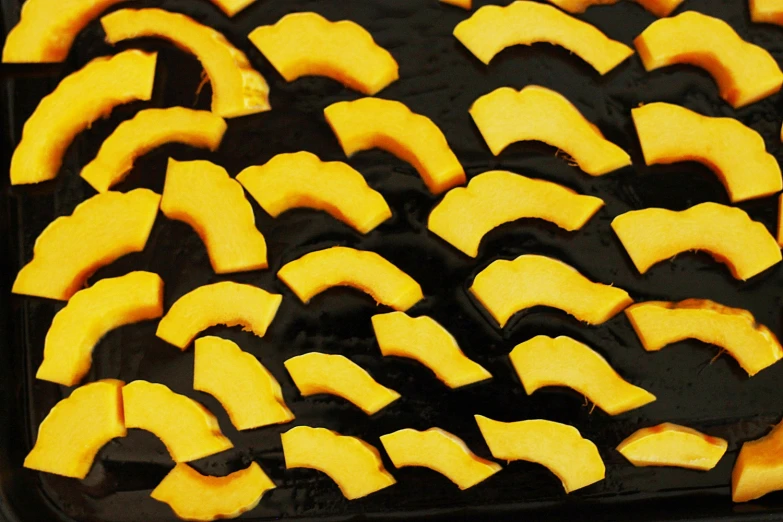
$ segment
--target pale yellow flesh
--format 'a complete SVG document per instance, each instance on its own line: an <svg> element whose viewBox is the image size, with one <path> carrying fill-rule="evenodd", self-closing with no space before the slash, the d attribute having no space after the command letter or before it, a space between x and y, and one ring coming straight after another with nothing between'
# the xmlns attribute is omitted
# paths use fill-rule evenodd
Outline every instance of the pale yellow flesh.
<svg viewBox="0 0 783 522"><path fill-rule="evenodd" d="M570 13L582 13L592 6L603 5L610 5L618 3L621 0L549 0L549 2ZM665 17L670 15L684 0L636 0L637 3L641 5L647 10L659 17Z"/></svg>
<svg viewBox="0 0 783 522"><path fill-rule="evenodd" d="M617 450L635 466L668 466L707 471L715 467L725 453L728 445L727 441L723 439L706 435L690 428L669 423L665 423L654 427L640 429L618 445Z"/></svg>
<svg viewBox="0 0 783 522"><path fill-rule="evenodd" d="M783 424L778 424L766 435L756 440L745 442L742 446L736 461L732 474L732 501L737 502L745 502L759 498L771 492L783 490L783 463L779 457L783 452Z"/></svg>
<svg viewBox="0 0 783 522"><path fill-rule="evenodd" d="M227 16L232 17L241 11L245 9L257 1L258 0L211 0L214 4L218 6Z"/></svg>

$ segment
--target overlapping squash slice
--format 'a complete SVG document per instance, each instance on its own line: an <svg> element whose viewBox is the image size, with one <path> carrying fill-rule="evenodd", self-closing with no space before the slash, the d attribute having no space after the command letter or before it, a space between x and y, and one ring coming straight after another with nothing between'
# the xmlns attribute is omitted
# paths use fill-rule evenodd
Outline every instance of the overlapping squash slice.
<svg viewBox="0 0 783 522"><path fill-rule="evenodd" d="M546 42L563 47L575 54L591 65L602 75L613 69L633 54L633 50L620 42L610 39L594 26L570 16L555 7L530 1L519 0L504 7L489 5L480 8L468 19L458 24L454 30L454 36L483 63L488 64L496 54L508 47L515 45L530 45L540 42Z"/></svg>
<svg viewBox="0 0 783 522"><path fill-rule="evenodd" d="M11 183L15 185L37 183L53 179L57 176L66 150L76 135L88 128L98 119L108 116L114 107L136 100L149 100L152 93L157 59L157 55L136 50L129 50L110 57L102 57L94 59L81 69L64 78L52 93L43 98L24 126L21 139L11 159L10 174Z"/></svg>
<svg viewBox="0 0 783 522"><path fill-rule="evenodd" d="M245 168L236 178L267 213L275 217L292 208L307 207L325 211L364 234L372 230L392 216L390 208L382 195L370 187L359 172L343 162L323 162L316 156L308 152L278 154L264 165Z"/></svg>
<svg viewBox="0 0 783 522"><path fill-rule="evenodd" d="M179 162L173 159L169 159L160 210L170 219L184 221L194 228L205 244L214 271L219 274L247 271L267 268L267 249L264 237L255 225L255 216L240 184L229 176L225 169L208 161Z"/></svg>
<svg viewBox="0 0 783 522"><path fill-rule="evenodd" d="M732 501L737 502L745 502L759 498L771 492L783 490L783 461L780 457L783 452L783 423L779 423L767 435L756 440L745 442L742 446L736 461L732 474Z"/></svg>
<svg viewBox="0 0 783 522"><path fill-rule="evenodd" d="M268 97L269 89L265 80L252 66L244 53L236 48L219 32L184 15L153 8L143 9L123 9L104 16L101 21L108 43L115 44L123 40L147 37L162 38L195 55L202 64L213 88L212 111L222 117L229 118L259 113L270 109Z"/></svg>
<svg viewBox="0 0 783 522"><path fill-rule="evenodd" d="M372 323L381 352L385 356L396 356L416 360L434 372L437 378L451 388L457 388L490 379L492 375L483 367L470 359L462 352L453 336L441 325L431 318L425 316L413 318L402 312L392 312L373 316Z"/></svg>
<svg viewBox="0 0 783 522"><path fill-rule="evenodd" d="M432 194L439 194L455 186L464 184L466 179L463 168L449 146L441 130L428 117L411 112L402 102L368 97L353 101L338 102L327 107L324 112L326 119L339 141L346 155L350 157L357 152L374 148L379 148L391 153L414 166Z"/></svg>
<svg viewBox="0 0 783 522"><path fill-rule="evenodd" d="M376 448L356 437L344 436L326 429L300 426L281 434L282 445L287 469L298 468L309 468L323 472L336 482L344 496L350 500L360 498L395 484L397 480L384 469L380 455Z"/></svg>
<svg viewBox="0 0 783 522"><path fill-rule="evenodd" d="M100 267L108 264L129 253L143 251L156 218L161 197L146 189L137 189L127 193L109 192L97 195L79 204L71 215L58 218L48 225L36 240L33 252L33 259L20 270L13 285L13 293L67 301L84 285L88 277Z"/></svg>
<svg viewBox="0 0 783 522"><path fill-rule="evenodd" d="M679 212L658 208L649 208L625 213L615 218L612 223L613 228L639 272L643 274L656 263L670 259L680 253L695 250L708 252L717 261L727 264L735 279L746 280L762 272L781 261L781 250L775 239L762 223L753 221L747 213L738 208L707 202Z"/></svg>
<svg viewBox="0 0 783 522"><path fill-rule="evenodd" d="M636 38L634 42L643 64L648 71L675 64L691 64L704 69L712 75L718 85L721 97L737 109L778 92L783 84L783 73L773 57L763 48L742 39L729 24L722 20L693 11L686 11L674 17L661 19L650 25Z"/></svg>
<svg viewBox="0 0 783 522"><path fill-rule="evenodd" d="M609 5L618 3L620 0L549 0L549 2L570 13L583 13L588 7L596 5ZM659 17L665 17L670 15L684 0L636 0L637 3L641 5L647 10Z"/></svg>
<svg viewBox="0 0 783 522"><path fill-rule="evenodd" d="M211 0L214 4L218 6L224 13L230 17L234 16L241 11L245 9L257 0Z"/></svg>
<svg viewBox="0 0 783 522"><path fill-rule="evenodd" d="M633 302L626 291L613 286L592 282L572 267L558 260L538 255L523 255L513 260L496 260L476 276L470 291L489 312L502 328L516 312L535 306L547 306L560 309L589 324L601 324L617 314Z"/></svg>
<svg viewBox="0 0 783 522"><path fill-rule="evenodd" d="M657 426L640 429L624 440L618 445L617 450L635 466L669 466L706 471L715 467L727 450L728 444L726 440L716 437L709 436L690 428L670 423L664 423Z"/></svg>
<svg viewBox="0 0 783 522"><path fill-rule="evenodd" d="M43 361L36 374L36 378L72 387L79 383L90 369L93 349L105 334L120 326L161 317L163 313L163 281L157 274L139 271L119 277L99 281L93 286L76 293L64 308L57 313L46 336Z"/></svg>

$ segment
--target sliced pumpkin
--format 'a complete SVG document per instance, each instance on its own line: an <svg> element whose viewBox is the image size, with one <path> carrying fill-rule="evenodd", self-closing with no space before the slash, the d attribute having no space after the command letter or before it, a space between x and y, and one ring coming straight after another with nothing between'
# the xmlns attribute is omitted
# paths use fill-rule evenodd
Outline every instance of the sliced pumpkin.
<svg viewBox="0 0 783 522"><path fill-rule="evenodd" d="M468 10L472 9L472 0L440 0L441 3L452 5Z"/></svg>
<svg viewBox="0 0 783 522"><path fill-rule="evenodd" d="M717 261L727 264L735 279L747 280L781 261L781 250L775 239L761 222L752 221L746 212L738 208L707 202L680 212L657 208L649 208L625 213L615 218L611 225L639 272L643 274L656 263L670 259L680 253L695 250L708 252Z"/></svg>
<svg viewBox="0 0 783 522"><path fill-rule="evenodd" d="M783 194L780 195L779 202L778 227L778 235L777 233L778 240L778 244L783 248Z"/></svg>
<svg viewBox="0 0 783 522"><path fill-rule="evenodd" d="M783 5L777 0L749 0L750 13L752 21L758 23L768 23L772 24L783 25Z"/></svg>
<svg viewBox="0 0 783 522"><path fill-rule="evenodd" d="M245 9L257 0L211 0L214 4L218 6L227 16L232 17L241 11Z"/></svg>
<svg viewBox="0 0 783 522"><path fill-rule="evenodd" d="M726 440L716 437L709 436L690 428L670 423L664 423L657 426L640 429L624 440L618 445L617 450L635 466L639 467L648 466L669 466L706 471L714 468L726 452L728 444Z"/></svg>
<svg viewBox="0 0 783 522"><path fill-rule="evenodd" d="M234 342L212 336L206 336L195 340L195 355L193 389L213 395L221 404L228 414L233 425L239 430L247 430L270 425L290 422L295 417L285 403L280 385L271 373L251 354L243 351Z"/></svg>
<svg viewBox="0 0 783 522"><path fill-rule="evenodd" d="M771 492L783 489L783 461L780 457L783 451L783 423L776 425L767 435L756 440L745 442L741 448L732 473L732 501L737 502L747 502L761 497Z"/></svg>
<svg viewBox="0 0 783 522"><path fill-rule="evenodd" d="M470 291L489 312L502 328L516 312L535 306L547 306L560 309L589 324L601 324L617 314L633 302L627 292L617 287L592 282L572 267L558 260L538 255L523 255L513 260L496 260L476 276Z"/></svg>
<svg viewBox="0 0 783 522"><path fill-rule="evenodd" d="M91 287L76 293L64 308L57 313L46 336L43 360L36 374L36 378L66 386L73 386L79 383L89 371L92 361L92 352L95 346L106 333L121 326L147 320L159 318L163 315L163 280L155 273L136 271L120 277L101 280Z"/></svg>
<svg viewBox="0 0 783 522"><path fill-rule="evenodd" d="M202 64L213 88L212 111L222 117L229 118L259 113L270 109L268 97L269 89L265 80L252 66L244 53L236 48L219 32L184 15L155 8L141 9L123 9L104 16L101 21L108 43L115 44L124 40L148 37L161 38L194 55Z"/></svg>
<svg viewBox="0 0 783 522"><path fill-rule="evenodd" d="M431 318L425 316L413 318L402 312L392 312L373 316L372 323L381 352L385 356L396 356L416 360L434 372L435 376L451 388L457 388L493 378L491 374L483 367L470 359L462 352L453 336L441 325Z"/></svg>
<svg viewBox="0 0 783 522"><path fill-rule="evenodd" d="M609 5L618 3L620 0L548 0L549 2L570 13L583 13L588 7L596 5ZM684 0L636 0L637 3L641 5L650 12L659 17L665 17L670 15Z"/></svg>
<svg viewBox="0 0 783 522"><path fill-rule="evenodd" d="M337 219L351 226L361 233L366 234L391 217L392 213L383 196L371 188L359 172L343 162L323 162L316 156L308 152L278 154L264 165L245 168L236 178L267 213L275 217L292 208L307 207L325 211Z"/></svg>
<svg viewBox="0 0 783 522"><path fill-rule="evenodd" d="M84 285L88 277L100 267L109 264L128 253L143 251L156 218L160 201L160 196L146 189L137 189L127 193L109 192L97 195L79 204L71 215L57 218L47 226L35 242L32 260L21 269L17 276L12 289L13 293L59 300L68 300Z"/></svg>
<svg viewBox="0 0 783 522"><path fill-rule="evenodd" d="M339 141L346 155L350 157L357 152L374 148L379 148L391 153L414 166L432 194L439 194L455 186L464 184L466 179L463 168L449 146L441 130L428 117L411 112L402 102L368 97L353 101L338 102L327 107L324 111L326 119Z"/></svg>
<svg viewBox="0 0 783 522"><path fill-rule="evenodd" d="M686 11L674 17L657 20L645 29L634 42L644 67L649 71L675 64L690 64L704 69L713 76L719 88L720 96L735 108L739 108L767 97L779 91L783 85L783 73L774 58L763 48L742 39L729 24L719 19L693 11Z"/></svg>
<svg viewBox="0 0 783 522"><path fill-rule="evenodd" d="M90 127L93 122L109 115L114 107L133 101L150 99L154 83L157 55L136 50L128 50L111 57L98 57L61 81L53 92L42 99L24 126L21 139L11 159L10 176L12 185L38 183L54 179L60 170L64 154L76 135Z"/></svg>

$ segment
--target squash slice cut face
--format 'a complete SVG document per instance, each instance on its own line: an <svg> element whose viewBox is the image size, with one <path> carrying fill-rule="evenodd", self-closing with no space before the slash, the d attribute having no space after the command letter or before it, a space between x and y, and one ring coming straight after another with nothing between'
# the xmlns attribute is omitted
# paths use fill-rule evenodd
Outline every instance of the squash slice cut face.
<svg viewBox="0 0 783 522"><path fill-rule="evenodd" d="M737 502L747 502L761 497L771 492L783 489L783 463L780 458L783 448L783 422L774 427L770 433L759 439L743 443L732 473L732 501Z"/></svg>
<svg viewBox="0 0 783 522"><path fill-rule="evenodd" d="M466 10L470 10L472 7L472 0L440 0L441 3L447 4L455 6L460 7Z"/></svg>
<svg viewBox="0 0 783 522"><path fill-rule="evenodd" d="M24 461L24 467L73 478L82 479L86 477L99 450L112 439L126 436L121 391L124 383L116 380L102 380L85 385L74 390L69 397L59 402L49 413L40 426L35 445Z"/></svg>
<svg viewBox="0 0 783 522"><path fill-rule="evenodd" d="M213 4L217 5L227 16L232 17L253 4L257 0L211 0Z"/></svg>
<svg viewBox="0 0 783 522"><path fill-rule="evenodd" d="M775 239L762 223L751 220L747 213L738 208L707 202L680 212L657 208L649 208L625 213L615 218L612 223L612 227L625 248L638 271L643 274L656 263L673 258L677 254L694 250L707 252L717 261L727 264L733 276L740 280L746 280L762 272L781 261L781 250Z"/></svg>
<svg viewBox="0 0 783 522"><path fill-rule="evenodd" d="M635 466L639 467L650 466L668 466L707 471L715 467L727 450L728 442L721 438L709 436L690 428L670 423L664 423L657 426L640 429L627 438L618 445L617 450Z"/></svg>
<svg viewBox="0 0 783 522"><path fill-rule="evenodd" d="M193 389L213 395L221 404L227 412L233 425L239 430L247 430L270 425L290 422L295 417L285 403L280 385L271 373L252 354L242 351L234 342L212 336L207 336L195 340L195 356Z"/></svg>
<svg viewBox="0 0 783 522"><path fill-rule="evenodd" d="M519 91L504 86L477 99L470 109L470 113L492 153L497 156L510 144L519 141L541 141L566 152L583 171L594 176L606 174L631 164L630 156L621 148L605 139L599 129L588 121L571 102L557 92L538 86L528 86Z"/></svg>
<svg viewBox="0 0 783 522"><path fill-rule="evenodd" d="M620 0L548 0L549 2L570 13L583 13L591 6L616 4ZM636 0L637 3L653 14L659 17L665 17L670 15L684 0Z"/></svg>
<svg viewBox="0 0 783 522"><path fill-rule="evenodd" d="M783 194L780 195L779 202L778 227L777 237L779 246L783 247Z"/></svg>
<svg viewBox="0 0 783 522"><path fill-rule="evenodd" d="M123 9L104 16L101 20L108 43L115 44L124 40L147 37L161 38L194 55L202 64L213 88L212 111L225 119L259 113L270 109L268 97L269 89L265 80L252 66L244 53L237 49L219 32L184 15L153 8L143 9Z"/></svg>
<svg viewBox="0 0 783 522"><path fill-rule="evenodd" d="M264 55L288 83L304 76L323 76L331 78L350 88L371 96L398 79L398 64L390 53L375 43L371 34L358 24L348 20L332 22L313 12L300 12L286 15L274 25L258 27L249 34L249 39Z"/></svg>
<svg viewBox="0 0 783 522"><path fill-rule="evenodd" d="M705 69L716 81L722 98L735 108L739 108L767 97L779 91L783 85L783 73L774 58L763 48L742 39L729 24L719 19L693 11L686 11L674 17L658 20L646 28L633 42L647 71L675 64L690 64Z"/></svg>
<svg viewBox="0 0 783 522"><path fill-rule="evenodd" d="M324 111L326 119L339 141L346 155L350 157L357 152L374 148L380 148L411 164L417 171L432 194L439 194L455 186L464 184L466 179L463 168L449 146L441 130L427 117L410 111L404 104L397 101L368 97L353 101L339 102L327 107Z"/></svg>
<svg viewBox="0 0 783 522"><path fill-rule="evenodd" d="M57 313L46 336L43 361L36 374L36 378L66 386L73 386L79 383L89 371L92 361L92 352L95 346L106 333L121 326L161 317L163 313L163 281L157 274L139 271L119 277L101 280L91 287L76 293L64 308Z"/></svg>
<svg viewBox="0 0 783 522"><path fill-rule="evenodd" d="M114 107L133 101L151 99L158 55L134 50L128 50L111 57L96 58L61 81L52 93L43 98L24 126L21 139L11 159L10 178L13 185L38 183L54 179L59 172L65 152L77 134L89 128L93 122L109 115Z"/></svg>
<svg viewBox="0 0 783 522"><path fill-rule="evenodd" d="M97 195L79 204L71 215L58 218L48 225L35 242L33 258L18 274L13 286L13 293L66 301L83 287L88 277L98 269L129 253L143 251L156 218L160 201L160 196L146 189L137 189L127 193L109 192Z"/></svg>
<svg viewBox="0 0 783 522"><path fill-rule="evenodd" d="M476 258L482 238L493 229L505 223L524 218L541 218L569 231L580 230L605 203L600 198L582 195L555 183L530 178L506 171L490 171L472 178L467 187L451 189L432 211L428 220L428 229L470 257Z"/></svg>
<svg viewBox="0 0 783 522"><path fill-rule="evenodd" d="M480 60L485 64L489 64L493 57L505 48L515 45L530 45L541 42L546 42L563 47L575 54L588 63L602 75L613 69L633 54L633 50L620 42L610 39L594 26L570 16L555 7L530 1L519 0L505 7L493 6L485 6L479 9L468 19L458 24L454 30L454 36Z"/></svg>
<svg viewBox="0 0 783 522"><path fill-rule="evenodd" d="M343 162L323 162L316 156L308 152L278 154L264 165L249 167L241 172L236 178L267 213L275 217L290 209L304 207L325 211L335 218L347 224L364 235L393 216L389 206L382 195L370 187L359 172Z"/></svg>
<svg viewBox="0 0 783 522"><path fill-rule="evenodd" d="M778 0L749 0L751 20L756 23L768 23L772 24L783 25L783 4Z"/></svg>

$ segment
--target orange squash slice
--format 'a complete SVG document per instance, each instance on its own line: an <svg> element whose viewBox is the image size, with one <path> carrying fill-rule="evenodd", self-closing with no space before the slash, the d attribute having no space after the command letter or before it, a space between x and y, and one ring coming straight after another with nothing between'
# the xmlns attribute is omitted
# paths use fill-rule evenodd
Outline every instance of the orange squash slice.
<svg viewBox="0 0 783 522"><path fill-rule="evenodd" d="M596 5L609 5L618 3L620 0L548 0L549 2L570 13L583 13L588 7ZM641 5L650 12L659 17L665 17L670 15L684 0L636 0L637 3Z"/></svg>
<svg viewBox="0 0 783 522"><path fill-rule="evenodd" d="M693 11L686 11L674 17L657 20L645 29L633 42L647 71L675 64L690 64L704 69L713 76L719 88L720 96L735 108L739 108L767 97L779 91L783 85L783 73L773 57L763 48L742 39L731 26L722 20Z"/></svg>
<svg viewBox="0 0 783 522"><path fill-rule="evenodd" d="M657 351L670 344L688 339L694 339L718 346L735 358L742 368L752 376L783 358L783 348L774 334L765 326L757 323L751 313L746 310L727 307L710 300L690 299L678 303L666 302L647 302L634 305L624 310L646 351Z"/></svg>
<svg viewBox="0 0 783 522"><path fill-rule="evenodd" d="M137 189L127 193L109 192L97 195L79 204L71 215L58 218L48 225L35 242L33 259L20 270L13 285L13 293L67 301L84 285L88 277L100 267L109 264L128 253L143 251L158 212L160 196L146 189Z"/></svg>
<svg viewBox="0 0 783 522"><path fill-rule="evenodd" d="M227 16L232 17L241 11L245 9L255 2L257 0L211 0L214 4L218 6Z"/></svg>
<svg viewBox="0 0 783 522"><path fill-rule="evenodd" d="M327 429L299 426L281 434L282 445L287 469L298 468L308 468L323 472L336 482L345 498L351 500L360 498L395 484L397 480L384 469L380 455L376 448L356 437L344 436Z"/></svg>
<svg viewBox="0 0 783 522"><path fill-rule="evenodd" d="M569 231L580 229L604 204L600 198L578 194L567 188L552 182L530 178L506 171L489 171L475 177L464 187L453 188L432 211L428 220L428 229L470 257L476 257L483 237L493 229L505 223L524 218L541 218Z"/></svg>
<svg viewBox="0 0 783 522"><path fill-rule="evenodd" d="M77 134L90 127L93 122L109 115L114 107L136 100L149 100L152 93L157 59L157 55L134 50L129 50L112 57L102 57L94 59L81 69L62 80L52 93L43 98L24 126L21 139L12 157L9 176L13 185L38 183L54 179L59 172L65 152Z"/></svg>
<svg viewBox="0 0 783 522"><path fill-rule="evenodd" d="M522 460L542 464L560 479L567 494L605 479L605 466L594 443L582 437L578 430L572 426L545 420L529 420L507 423L493 420L480 415L475 415L478 426L493 456L502 461Z"/></svg>
<svg viewBox="0 0 783 522"><path fill-rule="evenodd" d="M249 285L226 281L207 285L197 288L176 301L159 323L156 334L160 338L184 351L200 331L216 325L241 326L262 338L276 314L283 297L278 294L272 294L260 288Z"/></svg>
<svg viewBox="0 0 783 522"><path fill-rule="evenodd" d="M456 6L468 10L472 9L472 0L438 0L443 3Z"/></svg>
<svg viewBox="0 0 783 522"><path fill-rule="evenodd" d="M405 311L424 298L420 285L404 272L376 253L345 247L332 247L323 250L312 252L283 266L278 273L278 277L296 294L303 303L308 303L312 297L332 287L339 286L350 286L366 292L380 304L386 305L396 310Z"/></svg>
<svg viewBox="0 0 783 522"><path fill-rule="evenodd" d="M196 339L193 389L213 395L221 404L228 414L233 425L239 430L247 430L270 425L290 422L295 417L285 403L280 385L271 373L253 355L243 351L234 342L212 336Z"/></svg>
<svg viewBox="0 0 783 522"><path fill-rule="evenodd" d="M771 492L783 489L783 462L780 457L783 450L783 422L774 427L770 433L756 440L745 442L742 446L736 461L732 474L732 501L737 502L745 502L759 498Z"/></svg>
<svg viewBox="0 0 783 522"><path fill-rule="evenodd" d="M371 34L358 24L347 20L332 22L314 12L299 12L286 15L274 25L258 27L249 34L249 39L264 55L288 83L304 76L323 76L331 78L350 88L368 95L373 95L398 79L398 65L393 56L374 41Z"/></svg>
<svg viewBox="0 0 783 522"><path fill-rule="evenodd" d="M105 334L120 326L161 317L163 313L163 281L157 274L139 271L119 277L101 280L91 287L76 293L64 308L57 313L46 336L43 361L36 374L36 378L66 386L73 386L79 383L90 369L93 349Z"/></svg>
<svg viewBox="0 0 783 522"><path fill-rule="evenodd" d="M476 276L470 291L489 312L502 328L515 312L535 306L548 306L560 309L589 324L600 324L610 319L633 302L626 291L613 286L592 282L572 267L558 260L538 255L522 255L512 261L506 260L496 260Z"/></svg>
<svg viewBox="0 0 783 522"><path fill-rule="evenodd" d="M594 176L603 175L631 164L630 156L618 146L606 140L598 128L585 119L576 107L559 93L543 87L532 85L517 91L508 87L502 87L477 99L470 109L470 113L492 153L497 156L509 145L514 142L535 140L544 142L566 152L583 171Z"/></svg>
<svg viewBox="0 0 783 522"><path fill-rule="evenodd" d="M747 280L781 261L781 251L775 239L762 223L752 221L746 212L738 208L707 202L680 212L657 208L649 208L625 213L615 218L612 223L613 228L639 272L643 274L656 263L672 258L679 253L694 250L705 251L718 261L727 264L733 276L741 280Z"/></svg>
<svg viewBox="0 0 783 522"><path fill-rule="evenodd" d="M778 0L749 0L750 13L752 21L758 23L768 23L772 24L783 25L783 4Z"/></svg>
<svg viewBox="0 0 783 522"><path fill-rule="evenodd" d="M778 227L778 235L777 233L778 240L778 244L783 248L783 194L780 195L779 202Z"/></svg>
<svg viewBox="0 0 783 522"><path fill-rule="evenodd" d="M439 194L455 186L464 184L466 179L463 168L449 146L441 130L427 117L410 111L405 105L397 101L368 97L353 101L339 102L327 107L324 112L326 119L339 141L346 155L350 157L357 152L374 148L379 148L391 153L414 166L432 194Z"/></svg>
<svg viewBox="0 0 783 522"><path fill-rule="evenodd" d="M372 324L381 352L385 356L393 356L414 359L434 372L435 376L452 389L491 379L492 375L483 367L470 359L462 352L453 336L441 325L431 318L425 316L413 318L402 312L393 312L372 316Z"/></svg>
<svg viewBox="0 0 783 522"><path fill-rule="evenodd" d="M194 228L205 244L214 272L220 274L248 271L267 268L267 249L264 237L255 225L255 216L240 184L229 176L225 169L208 161L179 162L170 158L161 203L161 211L170 219L184 221Z"/></svg>
<svg viewBox="0 0 783 522"><path fill-rule="evenodd" d="M501 466L494 462L483 459L475 455L459 437L438 428L432 428L425 431L419 431L411 429L403 429L380 437L381 442L395 467L399 468L409 466L426 467L444 475L462 490L472 487L500 471Z"/></svg>
<svg viewBox="0 0 783 522"><path fill-rule="evenodd" d="M706 471L714 468L726 452L728 444L726 440L720 438L709 436L690 428L670 423L664 423L657 426L640 429L624 440L618 445L617 450L635 466L639 467L650 466L669 466Z"/></svg>
<svg viewBox="0 0 783 522"><path fill-rule="evenodd" d="M35 445L24 461L24 467L68 477L82 479L86 477L99 450L112 439L126 436L121 393L124 382L113 380L102 380L85 385L74 390L69 397L59 402L49 413L40 426Z"/></svg>
<svg viewBox="0 0 783 522"><path fill-rule="evenodd" d="M259 113L270 109L268 97L269 89L265 80L252 66L244 53L237 49L219 32L184 15L153 8L143 9L123 9L104 16L101 21L108 43L115 44L124 40L146 37L162 38L195 55L202 64L213 88L212 111L222 117L229 118Z"/></svg>
<svg viewBox="0 0 783 522"><path fill-rule="evenodd" d="M323 162L309 151L277 155L264 165L249 167L240 173L236 178L267 213L275 217L292 208L307 207L325 211L337 219L351 226L361 233L366 234L391 217L392 213L383 196L371 188L359 172L343 162Z"/></svg>

